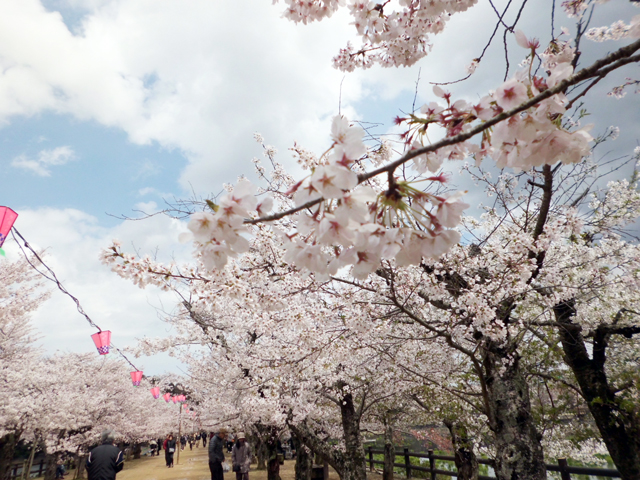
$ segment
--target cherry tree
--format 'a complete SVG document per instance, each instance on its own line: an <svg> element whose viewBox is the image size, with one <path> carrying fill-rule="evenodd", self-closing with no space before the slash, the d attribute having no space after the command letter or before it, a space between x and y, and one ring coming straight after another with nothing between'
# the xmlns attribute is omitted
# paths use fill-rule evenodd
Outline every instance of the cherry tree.
<svg viewBox="0 0 640 480"><path fill-rule="evenodd" d="M0 433L2 440L2 455L0 463L0 473L7 473L13 459L14 448L20 442L31 444L31 463L36 449L43 449L48 455L47 478L53 478L57 458L62 453L84 455L89 447L98 443L102 429L112 428L118 433L120 441L135 442L157 437L177 427L177 409L175 405L159 405L146 388L136 388L132 386L129 373L130 369L124 362L91 354L58 353L47 357L37 344L38 334L31 325L29 316L48 296L37 274L27 260L12 262L0 261L3 282L0 286L0 368L2 375L0 386L0 400L3 406L0 416Z"/></svg>
<svg viewBox="0 0 640 480"><path fill-rule="evenodd" d="M30 443L32 452L39 448L47 453L47 478L53 477L57 461L62 453L75 455L80 463L90 448L99 442L101 432L108 428L113 429L118 435L117 441L133 443L145 441L177 428L177 406L158 403L147 389L132 387L129 374L130 369L124 362L90 354L59 353L48 357L41 358L33 366L38 375L31 374L22 379L22 391L18 391L16 396L20 402L20 426L23 441Z"/></svg>
<svg viewBox="0 0 640 480"><path fill-rule="evenodd" d="M149 259L128 255L117 242L103 252L103 261L141 287L151 283L170 289L181 282L189 293L184 304L195 329L185 325L183 341L209 346L217 364L202 370L202 379L228 378L226 386L242 390L258 385L256 404L266 408L274 425L314 404L300 393L306 384L316 385L305 393L338 386L348 378L362 378L363 358L378 360L382 378L394 371L376 345L404 328L440 356L452 351L464 357L476 383L469 385L493 438L497 478L546 478L543 447L531 406L526 346L534 337L550 348L559 342L609 453L625 478L638 478L640 467L633 383L621 360L606 365L606 358L634 358L634 345L617 337L633 337L637 333L633 295L620 295L621 291L637 292L637 243L620 235L620 230L637 218L637 180L613 182L599 193L589 156L603 136L593 137L571 108L590 99L592 87L613 72L640 60L640 17L587 32L589 2L578 0L562 4L569 15L577 18L578 34L573 40L565 30L546 45L511 26L504 33L515 37L524 58L520 70L475 101L455 97L443 87L434 86L432 101L396 122L402 130L400 154L386 144L366 145L363 129L339 115L333 119L327 151L318 156L297 145L292 150L309 175L297 181L266 150L274 168L269 175L258 161L255 168L266 184L260 190L244 177L217 201L207 200L188 223L197 261L191 266L161 265ZM472 2L425 2L404 0L394 3L351 2L347 5L364 45L357 51L348 46L336 57L335 64L346 70L378 64L386 66L410 65L428 53L427 38L441 31L450 15L472 7ZM460 174L474 180L499 202L479 219L464 217L463 193L447 190L448 177L440 171L445 162L472 158L476 166L466 166ZM286 17L304 23L325 18L346 4L341 1L287 2ZM578 65L584 38L625 40L629 43L584 67ZM356 352L348 363L342 355L350 348L324 334L339 323L332 309L354 322ZM419 375L450 394L451 389L441 371ZM285 409L286 396L276 393L272 403L264 392L280 392L297 386ZM350 466L343 475L355 479L366 473ZM490 182L487 170L504 169L496 182ZM325 350L318 351L305 345L306 334ZM349 402L344 389L337 403L342 410ZM244 410L236 405L225 410L221 418ZM317 372L317 358L328 363L327 372ZM300 431L311 445L314 436ZM355 448L350 460L360 464ZM429 141L439 131L443 139ZM377 355L359 357L365 350Z"/></svg>
<svg viewBox="0 0 640 480"><path fill-rule="evenodd" d="M41 305L47 297L47 293L42 290L42 285L37 280L37 276L26 261L12 262L2 259L0 263L0 276L3 280L0 286L0 379L0 402L3 406L0 416L0 477L4 477L7 473L13 458L14 449L24 432L22 421L22 396L26 394L24 384L33 371L37 371L36 367L41 351L35 344L37 335L29 323L29 315Z"/></svg>
<svg viewBox="0 0 640 480"><path fill-rule="evenodd" d="M425 261L419 266L400 269L390 263L377 271L382 280L371 278L362 286L377 306L382 302L375 298L382 293L397 312L425 331L440 338L470 360L480 388L468 390L470 394L480 393L487 422L495 437L497 472L499 477L540 468L540 477L544 474L542 450L530 403L526 363L533 360L522 357L531 341L539 338L538 346L557 351L558 340L562 343L562 355L575 376L576 388L584 398L612 458L626 478L634 478L637 463L633 435L635 428L635 392L629 379L635 367L623 366L616 357L629 358L633 343L615 336L631 337L638 331L636 305L638 244L635 240L621 237L625 224L638 218L637 173L631 180L613 181L600 193L595 186L593 165L585 163L571 169L549 168L517 175L504 173L494 184L477 175L498 198L496 208L488 209L483 222L468 218L469 235L475 242L457 246L438 260ZM557 372L541 370L541 365L534 365L532 375L554 379Z"/></svg>

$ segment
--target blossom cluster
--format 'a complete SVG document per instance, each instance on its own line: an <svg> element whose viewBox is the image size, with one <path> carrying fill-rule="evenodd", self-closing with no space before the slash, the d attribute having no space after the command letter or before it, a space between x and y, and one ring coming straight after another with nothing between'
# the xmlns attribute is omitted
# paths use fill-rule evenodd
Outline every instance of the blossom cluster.
<svg viewBox="0 0 640 480"><path fill-rule="evenodd" d="M485 157L492 157L500 168L508 167L518 170L528 170L533 167L559 162L566 163L576 163L589 154L592 137L588 134L589 126L570 132L559 122L565 112L566 96L559 93L498 124L491 133L485 133L480 145L470 141L462 142L414 158L414 167L420 173L427 170L434 171L446 160L461 159L473 155L478 163ZM398 123L406 123L410 129L404 134L407 144L415 149L420 148L430 125L443 127L449 137L469 131L478 121L486 121L501 113L515 108L547 89L555 86L574 72L571 63L575 50L566 42L555 41L540 55L546 78L531 74L531 68L524 69L498 87L495 91L483 97L476 103L452 99L450 94L438 86L433 89L435 95L445 101L446 106L434 101L424 105L419 109L422 116L416 115L398 119ZM520 31L516 31L516 39L519 45L531 52L526 63L530 67L540 43L535 39L529 39Z"/></svg>
<svg viewBox="0 0 640 480"><path fill-rule="evenodd" d="M620 85L613 87L610 92L606 94L617 99L623 98L626 94L626 87L631 86L635 86L637 87L634 93L640 92L640 80L636 80L631 78L626 78L624 83Z"/></svg>
<svg viewBox="0 0 640 480"><path fill-rule="evenodd" d="M620 20L607 27L595 27L586 32L586 37L593 41L599 42L620 40L624 38L640 38L640 15L636 15L631 20L630 24L626 24L624 21Z"/></svg>
<svg viewBox="0 0 640 480"><path fill-rule="evenodd" d="M386 67L410 66L429 53L429 36L439 33L445 28L446 23L453 14L465 11L477 3L477 0L438 0L434 1L414 0L399 0L399 9L389 12L389 2L381 3L365 0L350 0L348 6L344 0L285 0L287 7L283 15L292 21L306 23L323 19L330 16L341 7L347 6L362 44L359 48L354 48L350 41L333 60L334 66L343 71L352 71L358 68L368 68L376 64Z"/></svg>
<svg viewBox="0 0 640 480"><path fill-rule="evenodd" d="M318 21L331 16L340 6L344 6L346 0L283 0L288 5L284 13L284 17L296 22L300 22L306 24L314 21ZM279 0L273 0L273 4L278 3Z"/></svg>
<svg viewBox="0 0 640 480"><path fill-rule="evenodd" d="M335 274L342 267L353 266L352 274L360 279L376 269L382 259L395 259L399 264L419 263L422 257L437 257L459 241L460 235L453 229L459 223L462 211L469 206L460 200L461 194L438 195L419 190L409 182L395 180L383 191L360 181L356 169L356 161L367 155L367 148L363 142L364 131L361 127L351 124L344 116L336 116L333 120L331 132L332 145L328 154L320 161L306 160L312 171L307 178L294 184L288 192L297 207L305 210L295 216L295 229L282 232L287 261L324 278ZM247 219L266 214L273 204L266 200L259 204L254 186L244 179L230 193L221 199L214 212L199 212L193 215L188 225L196 244L199 256L207 269L221 269L230 258L249 250ZM388 155L388 148L383 145L373 154L374 158ZM446 180L442 175L425 178L434 183L441 183ZM295 148L300 157L315 159L301 149Z"/></svg>
<svg viewBox="0 0 640 480"><path fill-rule="evenodd" d="M222 269L229 259L249 250L248 230L244 223L245 219L250 218L250 212L256 212L260 215L271 210L273 203L272 197L265 197L260 203L256 195L256 187L249 180L243 179L227 194L222 197L219 204L212 204L213 211L196 212L192 215L188 227L192 233L192 237L182 235L181 240L186 241L191 238L195 241L199 248L203 264L208 269Z"/></svg>

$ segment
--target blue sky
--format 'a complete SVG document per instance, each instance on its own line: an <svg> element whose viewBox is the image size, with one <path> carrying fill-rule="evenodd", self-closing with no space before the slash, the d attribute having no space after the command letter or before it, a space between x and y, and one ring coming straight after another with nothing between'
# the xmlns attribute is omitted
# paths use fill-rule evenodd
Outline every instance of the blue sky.
<svg viewBox="0 0 640 480"><path fill-rule="evenodd" d="M172 331L159 317L174 310L175 296L152 289L142 290L114 275L97 261L100 249L108 246L112 238L119 238L127 250L190 261L190 247L177 243L185 223L158 216L142 222L123 222L118 215L136 216L136 210L154 211L162 207L163 200L218 193L224 183L251 172L251 157L261 156L261 147L252 140L256 131L279 150L278 160L295 169L288 149L295 142L318 153L326 150L331 117L337 113L340 97L342 113L353 119L383 123L377 132L386 133L394 116L411 108L418 78L417 106L433 98L429 81L447 81L462 77L470 60L478 55L495 24L495 15L485 1L451 21L428 57L412 68L370 70L345 74L331 68L331 58L354 35L347 16L341 13L322 23L299 27L281 18L282 2L273 6L270 0L225 1L195 0L22 0L14 2L0 0L0 166L0 204L13 207L20 215L16 226L34 246L44 250L48 262L102 328L111 328L119 346L135 344L135 337L171 335ZM91 330L66 298L54 291L50 299L34 316L34 324L45 333L41 341L48 350L92 351ZM637 145L640 129L638 97L630 93L620 102L605 96L609 88L638 72L631 67L593 90L592 110L597 132L615 124L621 127L621 137L611 148L614 154L627 154ZM499 86L504 70L503 52L498 38L471 80L451 87L454 95L472 100ZM536 2L528 2L520 26L527 33L549 38L549 13ZM640 13L627 0L613 0L599 9L594 25L607 25L618 18ZM165 356L141 360L152 373L177 367L176 360ZM583 59L585 65L618 44L589 44ZM509 36L512 68L524 56ZM470 189L470 203L481 203L480 195L461 178L458 186ZM8 259L18 257L16 246L7 241ZM573 24L558 12L556 28ZM498 9L508 2L496 1Z"/></svg>
<svg viewBox="0 0 640 480"><path fill-rule="evenodd" d="M105 127L93 121L84 122L67 115L57 115L53 113L45 113L30 117L16 117L0 131L1 152L0 159L6 173L2 183L3 197L10 198L13 209L31 208L45 206L59 209L70 208L79 208L97 217L104 226L114 226L121 221L108 214L134 216L133 207L140 202L159 201L159 196L170 194L184 194L177 180L186 163L184 155L177 149L166 149L154 143L147 145L137 145L129 141L125 132L114 127ZM53 150L60 147L69 147L74 154L65 164L50 166L42 165L50 174L45 176L38 175L32 170L11 165L13 160L23 156L37 161L40 152Z"/></svg>

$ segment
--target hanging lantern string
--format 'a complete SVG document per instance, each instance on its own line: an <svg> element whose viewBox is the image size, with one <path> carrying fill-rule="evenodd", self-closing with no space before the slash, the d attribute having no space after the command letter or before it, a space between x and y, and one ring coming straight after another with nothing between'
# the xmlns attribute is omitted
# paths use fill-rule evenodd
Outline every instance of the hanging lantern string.
<svg viewBox="0 0 640 480"><path fill-rule="evenodd" d="M62 284L57 277L55 273L42 259L15 227L13 227L11 231L13 237L23 254L26 260L34 270L47 279L55 283L60 291L71 298L75 302L78 312L85 317L89 324L100 332L103 330L93 321L83 309L78 299L69 292ZM20 242L16 239L16 235L20 238L26 247L46 270L46 272L39 269L31 260L25 251ZM126 361L133 368L137 371L139 370L124 354L121 350L111 343L111 347L115 349Z"/></svg>
<svg viewBox="0 0 640 480"><path fill-rule="evenodd" d="M112 343L111 342L111 347L115 349L120 355L135 371L139 371L139 370L127 357L119 348ZM143 377L144 378L145 378L144 374Z"/></svg>
<svg viewBox="0 0 640 480"><path fill-rule="evenodd" d="M92 327L96 328L100 331L103 331L99 326L95 324L83 309L78 299L69 292L66 289L58 279L54 271L47 265L46 265L42 259L15 227L13 227L11 231L12 235L22 252L25 258L34 270L47 279L55 283L60 290L75 302L78 312L83 315ZM16 234L24 243L24 247L26 247L46 270L48 273L41 271L31 260L20 243L15 237Z"/></svg>

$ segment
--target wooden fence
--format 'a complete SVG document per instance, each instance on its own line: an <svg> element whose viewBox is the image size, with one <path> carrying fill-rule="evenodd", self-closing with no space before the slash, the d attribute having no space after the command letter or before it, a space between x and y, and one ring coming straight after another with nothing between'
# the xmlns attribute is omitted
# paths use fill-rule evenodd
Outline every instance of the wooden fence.
<svg viewBox="0 0 640 480"><path fill-rule="evenodd" d="M9 472L7 479L11 480L23 478L23 469L26 468L27 461L22 461L18 463L12 463ZM46 465L44 457L38 462L34 462L29 473L25 478L29 479L33 476L39 477L44 475Z"/></svg>
<svg viewBox="0 0 640 480"><path fill-rule="evenodd" d="M444 470L436 468L436 460L454 462L454 456L436 455L431 449L427 453L411 452L406 448L400 453L396 450L396 458L399 456L404 457L404 463L394 463L393 465L404 469L407 479L412 478L412 471L426 472L430 474L430 480L436 480L437 475L444 475L452 477L458 477L455 471ZM620 473L614 469L569 466L566 459L558 459L558 465L546 464L546 471L559 472L562 480L571 480L571 474L592 475L601 477L620 478ZM375 464L383 465L384 461L378 460L374 460L373 454L384 454L384 450L377 450L371 447L367 448L369 467L372 472ZM428 466L416 465L411 464L410 459L411 457L428 459ZM493 461L479 458L477 463L493 467ZM478 476L479 480L496 480L496 477L482 476Z"/></svg>

